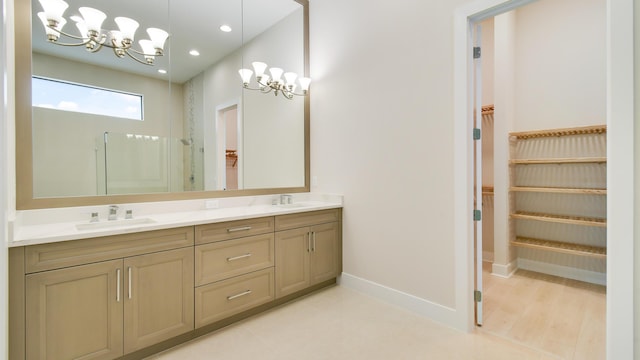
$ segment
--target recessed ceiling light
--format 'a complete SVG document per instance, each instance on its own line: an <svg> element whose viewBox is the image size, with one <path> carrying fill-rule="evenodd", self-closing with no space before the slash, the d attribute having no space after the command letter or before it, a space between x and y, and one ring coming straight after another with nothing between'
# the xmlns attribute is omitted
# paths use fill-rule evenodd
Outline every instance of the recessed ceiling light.
<svg viewBox="0 0 640 360"><path fill-rule="evenodd" d="M158 73L162 74L166 74L167 72L167 70L163 69L158 69Z"/></svg>
<svg viewBox="0 0 640 360"><path fill-rule="evenodd" d="M228 25L221 25L219 29L224 32L231 32L232 30L232 28Z"/></svg>
<svg viewBox="0 0 640 360"><path fill-rule="evenodd" d="M199 56L200 54L197 50L193 49L194 50L190 50L189 53L190 55L195 56Z"/></svg>

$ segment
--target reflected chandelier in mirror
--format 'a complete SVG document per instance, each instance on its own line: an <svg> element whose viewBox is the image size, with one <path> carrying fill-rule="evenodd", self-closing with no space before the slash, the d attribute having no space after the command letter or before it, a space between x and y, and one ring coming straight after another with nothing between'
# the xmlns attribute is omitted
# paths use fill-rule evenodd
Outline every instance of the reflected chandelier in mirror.
<svg viewBox="0 0 640 360"><path fill-rule="evenodd" d="M127 17L118 17L114 19L120 30L102 31L102 25L107 16L103 11L89 7L80 7L78 10L82 16L71 16L79 32L79 36L73 35L62 30L67 21L63 16L69 4L62 0L39 0L44 11L36 13L43 24L48 41L53 44L64 46L85 46L86 50L93 53L101 50L103 46L112 48L116 56L120 58L127 56L142 64L153 65L156 56L162 56L164 52L164 44L169 35L166 31L158 28L150 28L146 30L150 39L138 40L142 52L132 47L136 31L139 26L138 22ZM66 43L58 41L61 35L73 40L80 40L80 43ZM141 60L132 53L143 56L145 60Z"/></svg>

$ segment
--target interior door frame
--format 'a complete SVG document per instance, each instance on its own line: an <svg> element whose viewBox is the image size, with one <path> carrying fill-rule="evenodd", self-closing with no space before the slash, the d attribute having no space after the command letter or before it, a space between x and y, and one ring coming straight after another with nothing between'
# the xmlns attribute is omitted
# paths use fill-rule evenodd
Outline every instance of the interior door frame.
<svg viewBox="0 0 640 360"><path fill-rule="evenodd" d="M634 0L607 0L607 150L608 155L607 174L608 191L607 200L607 238L616 240L608 243L607 280L607 351L607 359L626 359L634 350L634 251L635 225L634 221L635 173L631 170L635 168L634 139L634 72ZM473 225L471 221L473 206L471 193L473 189L473 153L471 144L468 140L472 130L472 124L467 123L472 110L469 99L472 95L470 60L471 56L471 24L529 3L532 0L474 0L456 9L454 17L454 215L462 224L454 228L454 249L457 261L455 267L457 327L470 331L474 329L473 294L474 277L473 256Z"/></svg>

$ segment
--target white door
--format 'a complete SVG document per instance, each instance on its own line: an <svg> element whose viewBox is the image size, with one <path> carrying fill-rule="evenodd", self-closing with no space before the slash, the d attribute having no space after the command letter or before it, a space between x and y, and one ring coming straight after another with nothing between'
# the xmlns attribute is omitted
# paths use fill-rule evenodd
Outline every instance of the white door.
<svg viewBox="0 0 640 360"><path fill-rule="evenodd" d="M475 178L474 185L474 213L475 251L476 249L475 264L476 268L475 275L475 291L474 295L475 301L476 325L481 326L483 321L482 312L482 278L483 274L482 269L482 216L481 212L482 208L482 142L481 138L482 128L482 84L481 51L480 47L481 43L481 27L478 23L473 25L473 35L472 68L474 87L473 105L474 141L474 174Z"/></svg>

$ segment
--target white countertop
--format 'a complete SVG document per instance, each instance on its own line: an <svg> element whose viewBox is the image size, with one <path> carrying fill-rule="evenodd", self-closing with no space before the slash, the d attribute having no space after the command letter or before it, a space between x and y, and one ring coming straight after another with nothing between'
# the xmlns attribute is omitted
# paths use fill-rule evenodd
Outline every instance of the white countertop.
<svg viewBox="0 0 640 360"><path fill-rule="evenodd" d="M294 195L293 205L270 205L275 196L266 196L224 199L215 199L219 208L205 209L204 200L184 202L169 202L145 204L118 205L121 210L119 218L112 223L105 219L108 206L58 209L29 210L18 213L16 219L12 224L12 237L7 246L13 247L81 239L156 230L253 218L338 208L342 208L342 197L337 195L322 195L307 193ZM90 212L104 213L99 223L89 224ZM124 209L134 208L132 220L123 220ZM79 230L77 224L84 229Z"/></svg>

